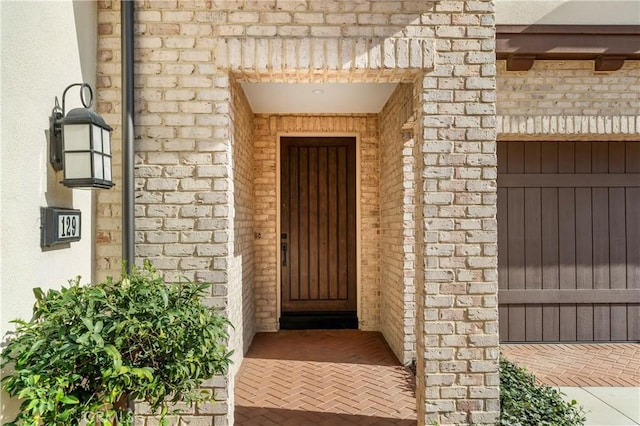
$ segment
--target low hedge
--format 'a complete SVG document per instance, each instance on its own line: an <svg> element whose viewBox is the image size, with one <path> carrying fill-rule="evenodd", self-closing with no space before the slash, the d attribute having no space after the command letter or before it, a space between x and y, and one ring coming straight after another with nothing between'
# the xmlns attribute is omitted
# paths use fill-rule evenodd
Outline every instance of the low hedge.
<svg viewBox="0 0 640 426"><path fill-rule="evenodd" d="M501 409L499 425L510 426L525 426L529 425L542 426L582 426L586 420L582 407L574 400L567 402L563 400L560 391L544 384L536 383L535 376L501 356L500 361L500 397Z"/></svg>

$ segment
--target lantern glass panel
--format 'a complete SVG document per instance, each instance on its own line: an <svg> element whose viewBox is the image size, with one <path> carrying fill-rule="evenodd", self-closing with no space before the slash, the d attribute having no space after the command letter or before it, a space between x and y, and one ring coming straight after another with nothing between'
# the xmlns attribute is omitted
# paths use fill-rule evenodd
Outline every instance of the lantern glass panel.
<svg viewBox="0 0 640 426"><path fill-rule="evenodd" d="M75 124L63 125L64 149L65 151L90 150L90 136L89 132L90 128L90 124Z"/></svg>
<svg viewBox="0 0 640 426"><path fill-rule="evenodd" d="M93 140L93 149L98 152L103 152L102 139L102 130L99 126L93 125L92 124Z"/></svg>
<svg viewBox="0 0 640 426"><path fill-rule="evenodd" d="M93 153L93 177L97 179L102 179L104 178L103 167L103 159L102 161L103 156L101 154L97 153Z"/></svg>
<svg viewBox="0 0 640 426"><path fill-rule="evenodd" d="M110 133L107 129L102 129L103 151L105 154L109 155L111 154L110 145Z"/></svg>
<svg viewBox="0 0 640 426"><path fill-rule="evenodd" d="M104 155L106 156L103 156L104 164L104 179L108 181L112 181L111 166L111 158L112 157Z"/></svg>
<svg viewBox="0 0 640 426"><path fill-rule="evenodd" d="M65 179L70 179L91 178L91 152L85 152L73 153L65 152L64 169Z"/></svg>

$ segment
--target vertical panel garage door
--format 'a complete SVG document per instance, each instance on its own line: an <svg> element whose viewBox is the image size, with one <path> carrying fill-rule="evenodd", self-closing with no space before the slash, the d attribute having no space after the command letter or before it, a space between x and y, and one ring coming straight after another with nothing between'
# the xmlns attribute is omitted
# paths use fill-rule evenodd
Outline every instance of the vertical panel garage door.
<svg viewBox="0 0 640 426"><path fill-rule="evenodd" d="M498 217L500 338L504 342L605 341L640 341L640 142L499 142L498 147Z"/></svg>

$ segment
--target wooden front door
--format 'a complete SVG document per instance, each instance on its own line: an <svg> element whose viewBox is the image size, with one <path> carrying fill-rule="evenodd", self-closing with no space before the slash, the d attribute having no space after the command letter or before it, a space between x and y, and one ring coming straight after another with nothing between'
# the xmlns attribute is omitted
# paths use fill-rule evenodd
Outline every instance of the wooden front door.
<svg viewBox="0 0 640 426"><path fill-rule="evenodd" d="M282 314L293 313L318 314L355 312L357 304L356 287L356 142L354 137L281 137L281 258Z"/></svg>

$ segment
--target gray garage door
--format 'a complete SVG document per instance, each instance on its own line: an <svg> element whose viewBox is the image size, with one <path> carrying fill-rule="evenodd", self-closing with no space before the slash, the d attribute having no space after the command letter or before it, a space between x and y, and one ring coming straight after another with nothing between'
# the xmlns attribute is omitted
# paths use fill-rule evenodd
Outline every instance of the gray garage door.
<svg viewBox="0 0 640 426"><path fill-rule="evenodd" d="M498 147L498 227L500 338L506 342L603 341L640 341L640 142L499 142Z"/></svg>

